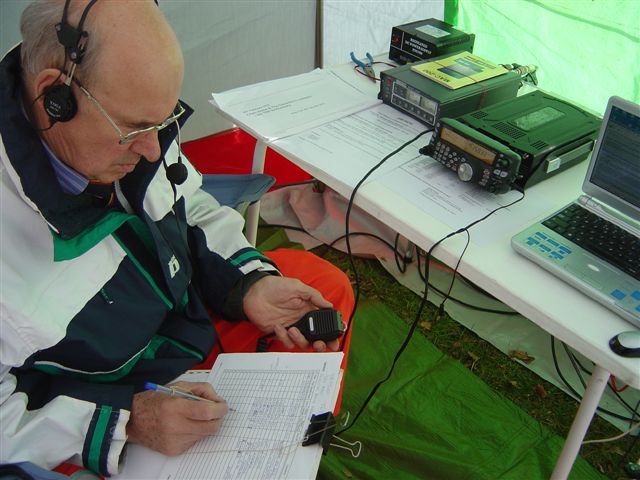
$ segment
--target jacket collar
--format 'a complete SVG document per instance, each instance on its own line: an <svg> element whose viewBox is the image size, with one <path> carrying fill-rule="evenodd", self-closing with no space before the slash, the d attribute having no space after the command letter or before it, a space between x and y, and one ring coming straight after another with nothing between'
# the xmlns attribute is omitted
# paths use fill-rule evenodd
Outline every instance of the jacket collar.
<svg viewBox="0 0 640 480"><path fill-rule="evenodd" d="M89 228L108 213L108 209L95 205L90 195L70 195L65 193L58 182L44 147L36 131L22 112L20 100L21 91L20 44L5 55L0 64L0 108L2 112L0 119L0 133L8 158L4 160L9 163L19 178L16 188L34 204L52 228L64 239L72 238ZM146 187L162 164L162 160L154 163L140 161L135 170L119 181L123 192L135 210L141 214ZM159 132L162 159L177 133L177 127L173 125ZM181 126L193 111L189 106L183 104L187 111L180 119Z"/></svg>

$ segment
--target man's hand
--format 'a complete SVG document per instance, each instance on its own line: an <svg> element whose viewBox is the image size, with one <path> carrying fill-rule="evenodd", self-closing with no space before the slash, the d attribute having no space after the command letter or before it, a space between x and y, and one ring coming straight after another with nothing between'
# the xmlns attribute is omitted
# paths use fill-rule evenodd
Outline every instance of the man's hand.
<svg viewBox="0 0 640 480"><path fill-rule="evenodd" d="M285 327L294 323L309 311L321 308L331 308L332 304L321 296L320 292L296 279L269 275L259 280L250 287L243 300L243 310L250 321L259 328L266 333L274 333L279 340L288 348L292 348L296 345L302 349L308 348L309 343L299 330L294 327L287 330ZM316 351L324 351L327 347L337 352L339 346L338 339L327 343L320 341L314 342L313 347Z"/></svg>
<svg viewBox="0 0 640 480"><path fill-rule="evenodd" d="M215 433L219 430L223 418L228 412L227 404L214 390L210 384L198 382L176 382L173 387L216 402L197 401L154 391L144 391L134 395L131 410L131 415L126 427L129 442L142 444L151 449L170 456L177 455L184 452L199 439Z"/></svg>

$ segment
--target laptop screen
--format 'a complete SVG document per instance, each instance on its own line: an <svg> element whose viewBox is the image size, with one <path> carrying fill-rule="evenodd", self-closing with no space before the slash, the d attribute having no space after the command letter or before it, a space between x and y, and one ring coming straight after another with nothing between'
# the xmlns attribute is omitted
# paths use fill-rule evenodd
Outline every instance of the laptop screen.
<svg viewBox="0 0 640 480"><path fill-rule="evenodd" d="M629 216L629 208L623 208L625 204L631 206L631 210L637 212L640 208L640 109L637 105L630 103L630 109L612 99L610 103L610 109L605 115L599 140L588 174L587 181L593 186L598 187L595 192L591 192L596 198L619 209L616 200L622 200L623 209Z"/></svg>

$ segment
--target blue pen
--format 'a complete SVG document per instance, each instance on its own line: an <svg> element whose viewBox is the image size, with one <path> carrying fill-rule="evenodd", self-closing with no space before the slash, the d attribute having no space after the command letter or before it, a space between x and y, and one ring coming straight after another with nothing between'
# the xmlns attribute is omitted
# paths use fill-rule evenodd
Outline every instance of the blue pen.
<svg viewBox="0 0 640 480"><path fill-rule="evenodd" d="M225 403L223 402L218 402L211 400L174 388L156 384L151 382L146 382L143 387L147 390L156 391L169 394L174 395L193 400L199 401L203 401L211 403ZM233 408L229 408L230 411L235 411Z"/></svg>

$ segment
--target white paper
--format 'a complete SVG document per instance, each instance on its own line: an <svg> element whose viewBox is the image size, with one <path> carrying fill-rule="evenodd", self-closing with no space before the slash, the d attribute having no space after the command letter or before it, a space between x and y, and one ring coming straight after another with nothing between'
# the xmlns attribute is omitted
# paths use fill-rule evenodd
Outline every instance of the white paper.
<svg viewBox="0 0 640 480"><path fill-rule="evenodd" d="M367 110L340 119L295 136L275 141L273 147L297 158L296 163L317 177L331 176L333 183L340 182L343 186L341 193L345 195L345 190L351 191L370 169L376 165L386 156L421 132L426 130L425 126L402 113L386 105L382 104ZM378 168L368 177L367 181L379 178L404 163L419 156L418 149L428 143L429 138L428 134L390 158Z"/></svg>
<svg viewBox="0 0 640 480"><path fill-rule="evenodd" d="M314 479L323 453L320 445L300 446L312 415L334 410L339 389L343 352L333 353L286 353L220 354L207 379L233 410L228 413L219 432L200 441L185 453L177 457L167 457L138 446L130 447L124 474L114 478L192 479L197 478L218 479Z"/></svg>
<svg viewBox="0 0 640 480"><path fill-rule="evenodd" d="M213 99L211 103L246 131L263 140L269 141L293 135L380 103L375 95L365 94L330 71L318 69L308 73L276 80L264 82L219 93L212 93Z"/></svg>
<svg viewBox="0 0 640 480"><path fill-rule="evenodd" d="M497 195L482 189L477 185L460 181L455 172L448 169L430 157L421 156L390 173L381 180L382 184L454 230L461 228L482 217L498 207L510 204L522 196L520 192L513 190L504 194ZM475 225L471 230L471 240L478 245L488 244L496 239L505 237L519 226L529 223L543 212L548 211L552 205L551 201L527 189L527 201L497 211L486 221ZM516 208L518 213L514 214Z"/></svg>

